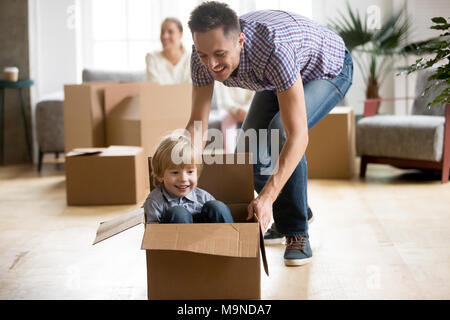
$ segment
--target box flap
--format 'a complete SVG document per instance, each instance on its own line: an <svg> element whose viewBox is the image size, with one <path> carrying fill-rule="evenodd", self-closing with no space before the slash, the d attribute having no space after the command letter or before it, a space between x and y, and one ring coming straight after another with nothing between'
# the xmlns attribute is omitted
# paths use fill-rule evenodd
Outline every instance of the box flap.
<svg viewBox="0 0 450 320"><path fill-rule="evenodd" d="M267 259L265 249L263 233L261 231L261 227L260 230L259 234L260 242L260 247L261 257L266 275L269 276L269 273Z"/></svg>
<svg viewBox="0 0 450 320"><path fill-rule="evenodd" d="M216 159L220 163L214 163L208 164L208 159L208 155L203 155L204 163L202 172L198 182L198 186L212 194L218 200L228 203L250 203L254 197L253 172L253 164L251 164L251 154L247 153L244 154L221 154L213 156L209 159Z"/></svg>
<svg viewBox="0 0 450 320"><path fill-rule="evenodd" d="M132 156L138 154L144 150L140 147L134 146L110 146L102 152L100 156L104 157L107 156Z"/></svg>
<svg viewBox="0 0 450 320"><path fill-rule="evenodd" d="M66 157L70 157L88 155L93 155L102 153L106 148L76 148L66 154Z"/></svg>
<svg viewBox="0 0 450 320"><path fill-rule="evenodd" d="M93 245L97 243L107 239L139 224L143 223L144 215L144 208L140 208L135 210L128 212L114 219L100 223Z"/></svg>
<svg viewBox="0 0 450 320"><path fill-rule="evenodd" d="M146 224L146 228L143 239L141 249L154 250L164 250L185 251L205 254L236 257L257 257L259 248L259 225L256 223L201 223L197 224Z"/></svg>
<svg viewBox="0 0 450 320"><path fill-rule="evenodd" d="M107 148L77 148L73 150L66 154L66 157L85 156L94 155L98 155L102 157L113 156L133 156L140 153L143 149L141 147L131 146L110 146Z"/></svg>

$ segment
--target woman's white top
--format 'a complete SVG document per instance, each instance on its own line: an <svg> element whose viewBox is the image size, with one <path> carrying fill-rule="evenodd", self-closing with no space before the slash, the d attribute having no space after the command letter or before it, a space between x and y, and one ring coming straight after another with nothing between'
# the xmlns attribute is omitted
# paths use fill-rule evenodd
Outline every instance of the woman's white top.
<svg viewBox="0 0 450 320"><path fill-rule="evenodd" d="M218 109L228 110L233 113L238 109L243 109L248 111L250 105L255 92L249 90L237 87L228 87L219 81L215 81L214 90L214 100Z"/></svg>
<svg viewBox="0 0 450 320"><path fill-rule="evenodd" d="M191 54L185 49L183 49L183 54L182 56L176 65L174 65L167 59L163 56L162 51L156 51L146 54L146 64L147 80L151 82L156 82L164 85L182 83L188 82L191 83L190 66L190 58Z"/></svg>

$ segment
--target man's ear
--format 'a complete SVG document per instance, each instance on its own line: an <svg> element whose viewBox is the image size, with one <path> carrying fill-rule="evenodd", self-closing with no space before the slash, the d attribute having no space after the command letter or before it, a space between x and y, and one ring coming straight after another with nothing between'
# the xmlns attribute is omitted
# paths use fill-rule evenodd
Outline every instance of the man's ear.
<svg viewBox="0 0 450 320"><path fill-rule="evenodd" d="M157 176L156 179L159 181L157 182L163 183L164 179L161 177Z"/></svg>
<svg viewBox="0 0 450 320"><path fill-rule="evenodd" d="M245 36L244 33L241 32L238 37L238 43L241 48L243 47L244 41Z"/></svg>

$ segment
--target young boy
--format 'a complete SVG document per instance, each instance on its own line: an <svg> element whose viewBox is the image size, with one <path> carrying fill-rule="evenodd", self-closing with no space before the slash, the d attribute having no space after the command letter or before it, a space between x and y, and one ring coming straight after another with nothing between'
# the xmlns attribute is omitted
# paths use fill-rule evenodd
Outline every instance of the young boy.
<svg viewBox="0 0 450 320"><path fill-rule="evenodd" d="M165 136L157 149L151 163L152 169L152 177L155 187L148 196L144 204L144 208L146 223L156 222L163 223L212 223L221 222L229 223L233 222L230 210L223 202L218 201L208 192L197 187L197 180L201 172L202 166L194 163L194 150L188 137L177 135ZM184 160L181 164L177 165L172 157L173 149L175 154ZM186 159L191 159L190 163L187 163Z"/></svg>

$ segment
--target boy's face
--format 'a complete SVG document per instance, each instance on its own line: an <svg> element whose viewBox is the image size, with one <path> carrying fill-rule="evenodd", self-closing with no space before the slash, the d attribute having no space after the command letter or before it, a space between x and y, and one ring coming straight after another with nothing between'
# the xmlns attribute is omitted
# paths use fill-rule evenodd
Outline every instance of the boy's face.
<svg viewBox="0 0 450 320"><path fill-rule="evenodd" d="M193 37L194 44L201 62L204 65L210 70L215 80L222 82L227 79L238 66L240 61L240 55L242 47L244 43L244 34L224 36L223 28L220 27L207 32L194 32Z"/></svg>
<svg viewBox="0 0 450 320"><path fill-rule="evenodd" d="M179 167L171 168L164 170L164 177L158 177L159 181L164 183L164 188L172 194L179 197L185 196L189 194L197 185L197 170L195 166L188 166L183 168Z"/></svg>

